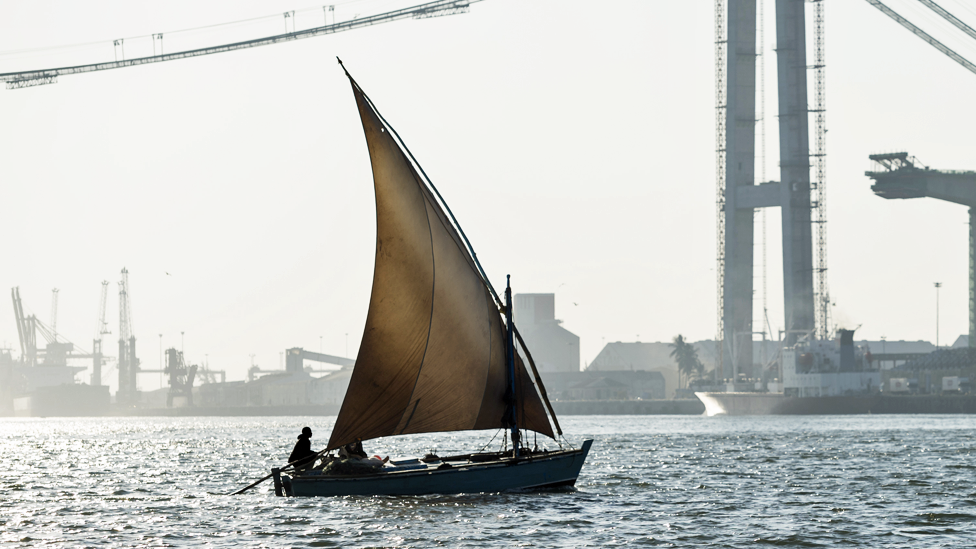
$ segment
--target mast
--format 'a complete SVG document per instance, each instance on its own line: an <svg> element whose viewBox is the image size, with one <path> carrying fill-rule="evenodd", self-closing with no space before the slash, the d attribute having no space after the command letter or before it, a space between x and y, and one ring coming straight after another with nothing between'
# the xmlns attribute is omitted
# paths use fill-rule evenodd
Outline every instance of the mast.
<svg viewBox="0 0 976 549"><path fill-rule="evenodd" d="M515 458L519 456L519 446L520 438L518 426L516 390L514 350L514 330L510 280L510 275L506 275L505 305L506 323L506 367L508 379L508 413L514 453Z"/></svg>

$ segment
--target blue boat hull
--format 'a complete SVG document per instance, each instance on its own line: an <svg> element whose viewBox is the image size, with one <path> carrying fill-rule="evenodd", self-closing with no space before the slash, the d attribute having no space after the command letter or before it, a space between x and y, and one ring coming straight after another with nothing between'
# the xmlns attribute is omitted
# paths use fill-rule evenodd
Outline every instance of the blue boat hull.
<svg viewBox="0 0 976 549"><path fill-rule="evenodd" d="M549 488L574 485L593 441L586 439L580 449L538 454L518 459L508 458L487 462L468 461L463 463L447 461L439 465L420 469L381 471L373 474L354 476L306 475L291 478L281 475L282 494L290 496L394 495L410 495L496 492L508 490Z"/></svg>

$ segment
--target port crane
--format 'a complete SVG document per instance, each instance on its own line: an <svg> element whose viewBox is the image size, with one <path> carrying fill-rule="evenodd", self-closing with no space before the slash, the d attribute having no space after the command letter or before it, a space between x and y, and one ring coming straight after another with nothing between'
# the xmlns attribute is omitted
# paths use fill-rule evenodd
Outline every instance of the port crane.
<svg viewBox="0 0 976 549"><path fill-rule="evenodd" d="M321 26L272 36L209 47L131 59L47 69L0 73L0 81L5 81L7 89L16 89L56 83L59 76L108 70L221 53L321 36L409 18L420 19L459 14L468 12L471 4L482 0L438 0L415 6Z"/></svg>
<svg viewBox="0 0 976 549"><path fill-rule="evenodd" d="M976 265L976 203L976 171L935 170L928 167L906 152L869 155L869 159L875 163L876 169L864 173L875 181L871 188L876 195L886 199L906 199L928 197L966 206L969 210L969 310L969 348L976 347ZM933 47L945 54L971 72L976 73L976 65L919 28L878 0L866 0L872 5ZM976 39L976 31L932 0L918 0L924 5L970 37Z"/></svg>
<svg viewBox="0 0 976 549"><path fill-rule="evenodd" d="M166 349L166 364L164 372L169 378L169 389L167 395L167 407L172 407L174 402L174 398L179 397L184 398L187 406L193 407L193 397L192 392L194 380L198 369L198 365L187 365L184 360L182 351L179 351L174 348Z"/></svg>
<svg viewBox="0 0 976 549"><path fill-rule="evenodd" d="M25 314L19 287L14 287L11 291L14 312L21 350L21 367L17 370L25 383L24 390L32 390L32 387L73 383L75 375L85 370L84 366L68 366L69 359L85 359L94 357L62 336L58 335L52 325L48 325L32 314ZM45 342L43 349L38 349L38 334ZM56 311L56 304L52 309L52 313ZM52 314L52 323L56 315ZM57 291L52 294L57 297Z"/></svg>
<svg viewBox="0 0 976 549"><path fill-rule="evenodd" d="M49 325L42 321L33 314L26 316L18 287L14 287L11 292L15 317L22 354L22 362L29 367L39 366L66 365L68 358L91 358L87 352L75 353L73 351L80 348L63 337L59 337L53 325ZM57 299L58 293L56 289L53 293L54 299L52 306L52 319L56 319ZM43 338L46 344L43 350L38 348L37 338L38 334Z"/></svg>
<svg viewBox="0 0 976 549"><path fill-rule="evenodd" d="M29 316L25 316L18 286L11 290L13 306L18 333L21 352L21 360L27 367L34 367L37 363L37 348L35 324L33 315Z"/></svg>
<svg viewBox="0 0 976 549"><path fill-rule="evenodd" d="M115 357L104 354L102 344L103 336L111 333L106 317L107 305L108 281L102 281L98 314L93 342L93 350L90 354L82 348L68 340L61 334L57 333L56 324L59 292L56 288L52 291L51 324L46 324L33 314L25 314L19 287L12 288L11 294L21 350L21 363L27 368L41 367L49 369L56 366L69 368L72 372L84 370L84 368L67 364L69 359L91 359L93 367L91 378L91 386L102 385L102 368L106 362ZM44 348L38 349L38 334L45 341Z"/></svg>

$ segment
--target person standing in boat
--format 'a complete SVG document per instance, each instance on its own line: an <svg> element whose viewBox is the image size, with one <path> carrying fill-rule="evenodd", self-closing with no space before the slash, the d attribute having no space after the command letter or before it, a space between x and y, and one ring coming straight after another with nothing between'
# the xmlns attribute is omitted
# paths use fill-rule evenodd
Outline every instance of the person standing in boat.
<svg viewBox="0 0 976 549"><path fill-rule="evenodd" d="M311 449L312 430L307 426L302 429L302 433L298 436L298 440L290 456L288 462L294 464L296 474L299 474L310 468L314 463L317 453Z"/></svg>

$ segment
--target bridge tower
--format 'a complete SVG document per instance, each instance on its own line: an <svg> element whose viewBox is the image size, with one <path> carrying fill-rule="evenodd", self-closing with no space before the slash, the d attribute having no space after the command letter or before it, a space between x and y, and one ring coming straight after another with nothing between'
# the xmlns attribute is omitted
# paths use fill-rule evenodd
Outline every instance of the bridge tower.
<svg viewBox="0 0 976 549"><path fill-rule="evenodd" d="M716 57L718 261L719 333L723 378L731 378L742 368L752 365L754 261L754 215L757 208L781 207L786 345L793 344L800 333L813 332L816 326L814 299L813 225L812 208L820 206L811 202L811 191L807 85L805 0L775 0L776 20L780 162L781 182L755 182L757 17L757 0L716 0ZM822 5L818 5L818 33L822 33ZM823 68L821 51L818 57L820 76ZM817 263L825 276L825 261ZM818 96L819 112L824 112Z"/></svg>

